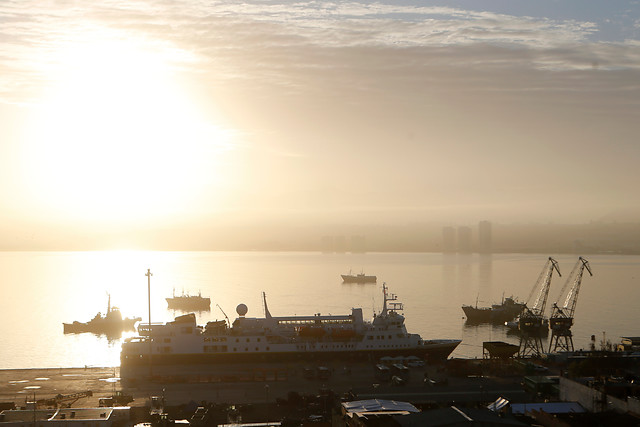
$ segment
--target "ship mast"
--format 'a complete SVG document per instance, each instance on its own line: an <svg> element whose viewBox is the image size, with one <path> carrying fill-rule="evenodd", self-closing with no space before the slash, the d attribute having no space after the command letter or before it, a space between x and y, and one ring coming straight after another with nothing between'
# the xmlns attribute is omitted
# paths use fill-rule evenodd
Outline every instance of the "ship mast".
<svg viewBox="0 0 640 427"><path fill-rule="evenodd" d="M381 315L386 315L390 311L395 312L403 309L402 303L397 302L397 297L395 294L391 294L391 296L388 296L387 291L386 282L383 282L383 307Z"/></svg>
<svg viewBox="0 0 640 427"><path fill-rule="evenodd" d="M263 292L263 303L264 307L265 317L266 318L268 319L272 317L268 309L266 298L266 294L267 293Z"/></svg>
<svg viewBox="0 0 640 427"><path fill-rule="evenodd" d="M387 311L387 293L386 282L383 282L383 309L381 314L384 315L386 315Z"/></svg>

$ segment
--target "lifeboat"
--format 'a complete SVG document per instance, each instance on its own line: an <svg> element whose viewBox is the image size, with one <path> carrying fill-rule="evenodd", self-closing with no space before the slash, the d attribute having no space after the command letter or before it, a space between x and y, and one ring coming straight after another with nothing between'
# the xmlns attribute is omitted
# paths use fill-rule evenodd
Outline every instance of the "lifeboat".
<svg viewBox="0 0 640 427"><path fill-rule="evenodd" d="M353 329L339 328L335 328L331 330L331 337L338 339L345 339L355 337L356 333Z"/></svg>
<svg viewBox="0 0 640 427"><path fill-rule="evenodd" d="M299 335L303 337L313 337L318 338L323 336L327 333L326 332L323 327L313 326L302 326L299 330Z"/></svg>

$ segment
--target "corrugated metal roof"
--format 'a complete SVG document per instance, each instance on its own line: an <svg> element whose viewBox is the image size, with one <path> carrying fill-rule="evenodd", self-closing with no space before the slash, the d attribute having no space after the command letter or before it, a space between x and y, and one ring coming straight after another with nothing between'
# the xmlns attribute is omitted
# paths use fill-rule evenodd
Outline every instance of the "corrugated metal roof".
<svg viewBox="0 0 640 427"><path fill-rule="evenodd" d="M488 409L495 412L498 412L504 408L509 405L510 401L502 397L500 397L494 402L487 406Z"/></svg>
<svg viewBox="0 0 640 427"><path fill-rule="evenodd" d="M368 400L364 400L347 402L343 402L342 405L346 412L356 412L360 413L365 412L379 412L383 411L388 412L400 411L415 412L420 412L420 410L413 405L407 402L402 402L391 400L370 399Z"/></svg>

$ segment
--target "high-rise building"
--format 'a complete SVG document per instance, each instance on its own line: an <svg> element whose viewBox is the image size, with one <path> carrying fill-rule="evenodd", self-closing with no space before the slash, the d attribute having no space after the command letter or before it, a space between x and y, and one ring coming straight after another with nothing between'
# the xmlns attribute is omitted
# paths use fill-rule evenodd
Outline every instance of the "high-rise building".
<svg viewBox="0 0 640 427"><path fill-rule="evenodd" d="M346 240L345 236L339 235L334 236L324 236L323 235L321 245L323 253L346 253Z"/></svg>
<svg viewBox="0 0 640 427"><path fill-rule="evenodd" d="M442 232L442 252L454 252L456 248L455 245L455 229L452 227L446 226L448 227L443 227Z"/></svg>
<svg viewBox="0 0 640 427"><path fill-rule="evenodd" d="M464 226L459 226L457 232L458 244L457 248L459 252L466 253L470 253L472 250L472 231L470 227Z"/></svg>
<svg viewBox="0 0 640 427"><path fill-rule="evenodd" d="M334 236L333 242L334 246L334 252L339 253L345 253L346 251L346 240L345 236L341 235L337 235L339 236Z"/></svg>
<svg viewBox="0 0 640 427"><path fill-rule="evenodd" d="M480 221L478 227L478 248L480 253L492 253L492 226L491 222L484 220L486 221Z"/></svg>
<svg viewBox="0 0 640 427"><path fill-rule="evenodd" d="M333 236L323 236L321 242L321 249L323 253L333 253L334 251L334 245Z"/></svg>
<svg viewBox="0 0 640 427"><path fill-rule="evenodd" d="M351 236L351 245L350 249L352 253L365 253L366 251L366 240L364 236L360 235L355 235Z"/></svg>

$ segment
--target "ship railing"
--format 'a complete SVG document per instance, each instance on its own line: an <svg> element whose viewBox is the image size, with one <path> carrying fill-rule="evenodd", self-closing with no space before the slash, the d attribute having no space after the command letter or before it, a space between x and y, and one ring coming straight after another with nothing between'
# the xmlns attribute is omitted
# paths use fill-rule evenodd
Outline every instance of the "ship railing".
<svg viewBox="0 0 640 427"><path fill-rule="evenodd" d="M353 324L353 317L350 315L328 315L324 316L320 315L315 315L313 316L303 316L283 317L279 317L275 319L280 326L289 327L295 326L314 325L320 324L325 325L338 324L336 325L349 324Z"/></svg>
<svg viewBox="0 0 640 427"><path fill-rule="evenodd" d="M160 331L165 325L162 323L150 323L152 324L144 323L140 323L138 326L138 331L139 335L147 336L151 334L152 333L156 333Z"/></svg>

